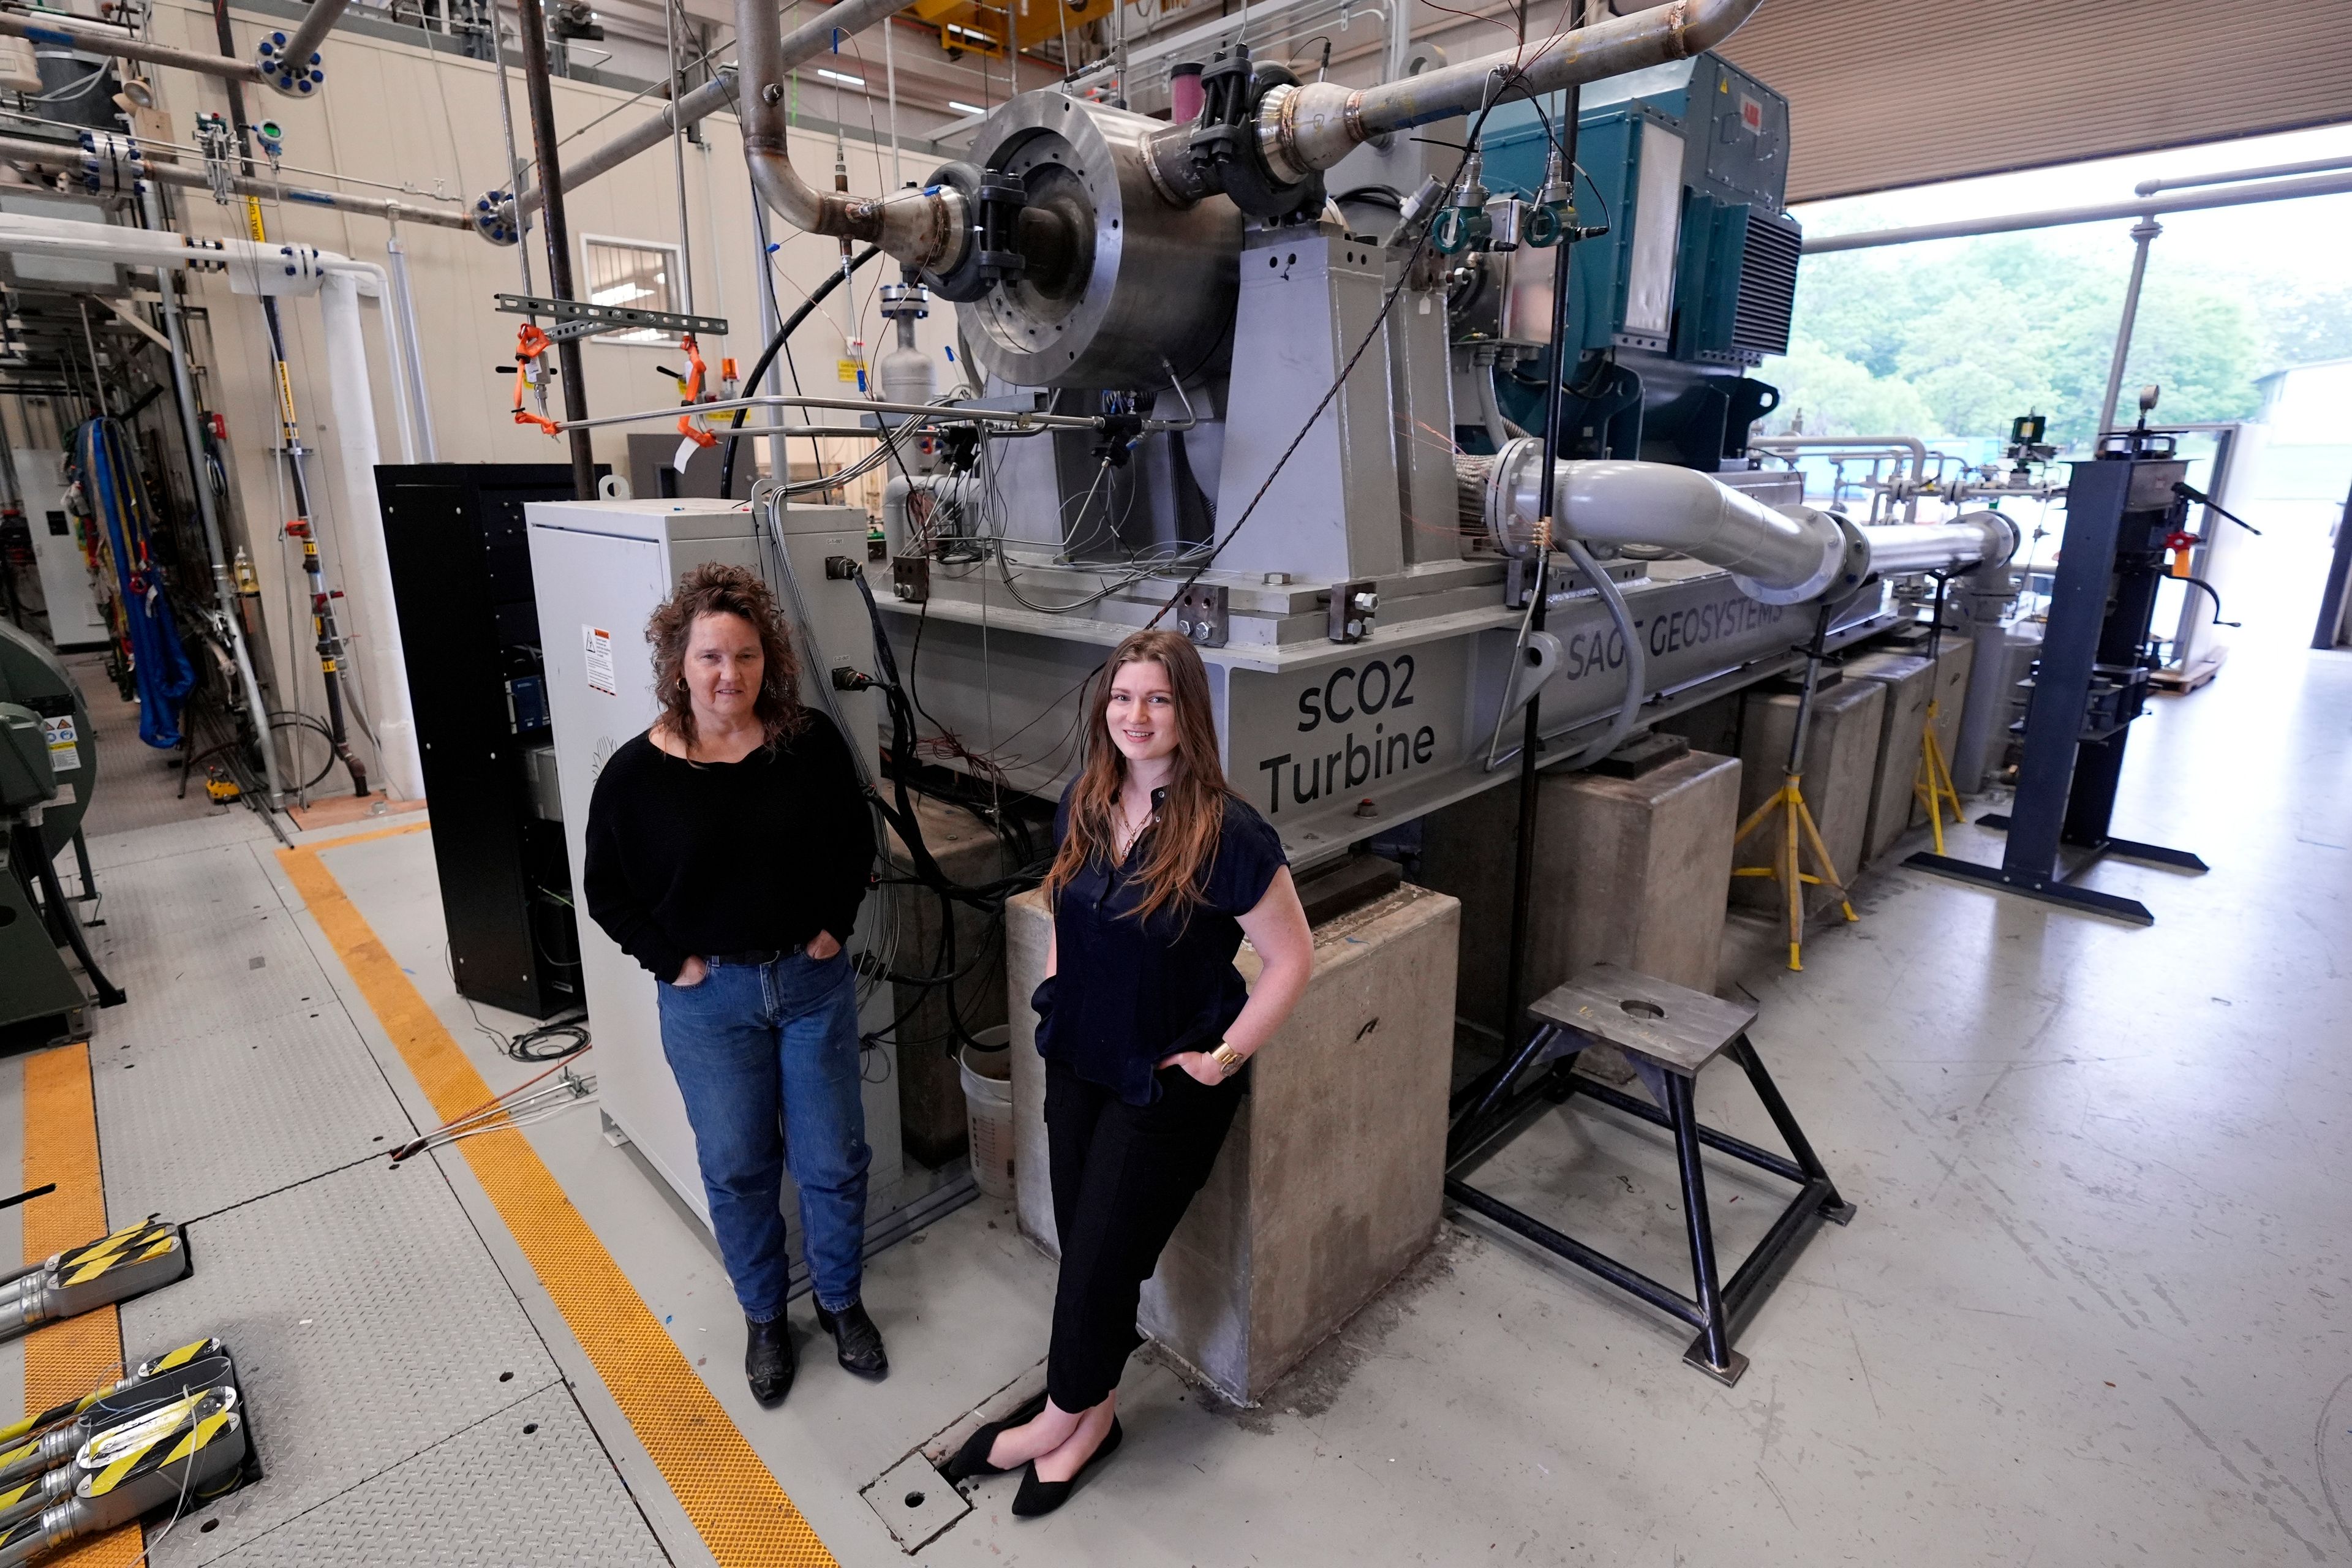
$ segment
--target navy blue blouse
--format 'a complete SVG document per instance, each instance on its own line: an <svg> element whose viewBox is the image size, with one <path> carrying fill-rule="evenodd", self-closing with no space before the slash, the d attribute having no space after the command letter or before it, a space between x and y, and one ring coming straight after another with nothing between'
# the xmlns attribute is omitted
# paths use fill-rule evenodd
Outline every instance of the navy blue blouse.
<svg viewBox="0 0 2352 1568"><path fill-rule="evenodd" d="M1130 847L1126 864L1115 868L1098 856L1063 889L1054 910L1058 973L1042 982L1034 995L1039 1054L1088 1081L1112 1089L1129 1104L1149 1104L1160 1092L1154 1065L1171 1053L1213 1047L1244 1007L1248 988L1233 962L1244 935L1237 918L1256 907L1286 861L1277 834L1249 805L1229 794L1214 858L1205 877L1202 901L1188 908L1165 907L1143 921L1131 914L1141 898L1132 879L1149 826ZM1066 790L1054 824L1057 847L1068 829L1069 793Z"/></svg>

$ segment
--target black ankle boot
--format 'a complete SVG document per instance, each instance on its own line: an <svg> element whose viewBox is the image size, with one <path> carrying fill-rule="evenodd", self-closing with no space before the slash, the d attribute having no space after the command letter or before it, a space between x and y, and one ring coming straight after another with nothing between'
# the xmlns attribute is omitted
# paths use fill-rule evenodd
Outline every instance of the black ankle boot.
<svg viewBox="0 0 2352 1568"><path fill-rule="evenodd" d="M781 1404L793 1384L797 1364L796 1351L785 1315L782 1313L765 1323L747 1321L746 1375L752 1394L761 1405L772 1408Z"/></svg>
<svg viewBox="0 0 2352 1568"><path fill-rule="evenodd" d="M818 1305L816 1316L820 1326L835 1338L838 1361L843 1367L858 1374L877 1378L887 1375L888 1365L883 1340L879 1331L859 1301L854 1301L835 1315Z"/></svg>

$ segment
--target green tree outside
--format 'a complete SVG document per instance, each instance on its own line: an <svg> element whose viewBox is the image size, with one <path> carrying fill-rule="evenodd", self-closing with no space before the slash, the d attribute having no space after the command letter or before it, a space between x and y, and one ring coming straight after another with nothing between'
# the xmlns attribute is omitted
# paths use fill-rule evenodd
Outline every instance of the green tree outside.
<svg viewBox="0 0 2352 1568"><path fill-rule="evenodd" d="M2093 436L2128 274L2129 247L2086 246L2080 237L1999 236L1810 258L1802 262L1790 354L1766 363L1756 374L1781 388L1782 403L1766 425L1769 433L1918 435L1932 439L2004 437L2013 416L2040 411L2061 446L2085 447ZM2253 379L2278 365L2352 353L2352 289L2335 282L2223 273L2167 257L2159 237L2147 279L2125 383L2126 412L2135 389L2152 381L2163 386L2161 417L2180 423L2250 418L2260 403Z"/></svg>

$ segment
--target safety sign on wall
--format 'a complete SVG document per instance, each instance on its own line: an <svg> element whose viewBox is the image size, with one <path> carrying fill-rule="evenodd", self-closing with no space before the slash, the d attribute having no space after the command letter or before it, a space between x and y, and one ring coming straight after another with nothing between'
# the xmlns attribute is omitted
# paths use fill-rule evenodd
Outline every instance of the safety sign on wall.
<svg viewBox="0 0 2352 1568"><path fill-rule="evenodd" d="M608 630L583 625L586 682L591 689L610 696L618 696L612 647L612 637Z"/></svg>

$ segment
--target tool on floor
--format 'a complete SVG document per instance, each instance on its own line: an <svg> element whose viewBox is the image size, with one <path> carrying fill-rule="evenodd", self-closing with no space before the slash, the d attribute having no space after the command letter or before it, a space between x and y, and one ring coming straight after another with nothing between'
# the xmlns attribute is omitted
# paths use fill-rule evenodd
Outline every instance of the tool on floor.
<svg viewBox="0 0 2352 1568"><path fill-rule="evenodd" d="M1772 820L1780 822L1779 842L1769 864L1734 867L1733 877L1770 877L1783 885L1788 907L1789 969L1800 972L1805 914L1803 888L1808 885L1829 887L1837 894L1845 921L1852 922L1859 920L1801 792L1801 765L1812 701L1818 686L1832 612L1825 606L1818 618L1814 636L1806 649L1806 667L1797 705L1783 784L1743 822L1736 834L1734 850ZM1812 856L1817 870L1810 873L1801 868L1805 854Z"/></svg>
<svg viewBox="0 0 2352 1568"><path fill-rule="evenodd" d="M215 1340L201 1340L142 1365L176 1361L175 1367L101 1393L76 1416L13 1453L38 1452L40 1470L16 1466L17 1481L0 1492L0 1568L16 1568L60 1545L103 1532L168 1506L173 1518L261 1478L235 1363Z"/></svg>
<svg viewBox="0 0 2352 1568"><path fill-rule="evenodd" d="M1753 1002L1733 1003L1603 962L1545 995L1529 1008L1533 1028L1522 1050L1454 1096L1444 1186L1447 1197L1697 1329L1683 1361L1729 1386L1739 1379L1748 1362L1730 1342L1781 1273L1781 1265L1822 1220L1843 1226L1856 1212L1840 1194L1760 1059L1748 1032L1759 1010ZM1695 1289L1687 1296L1469 1184L1463 1177L1475 1162L1516 1134L1538 1105L1563 1104L1578 1094L1673 1132ZM1797 1184L1800 1191L1727 1282L1717 1265L1702 1164L1702 1146ZM1739 1065L1788 1150L1785 1157L1697 1122L1695 1107L1696 1076L1719 1055ZM1655 1103L1645 1102L1574 1069L1582 1050L1595 1044L1615 1045L1631 1064Z"/></svg>
<svg viewBox="0 0 2352 1568"><path fill-rule="evenodd" d="M13 1338L40 1324L88 1311L171 1284L190 1271L188 1247L181 1226L150 1217L137 1225L26 1268L0 1283L0 1340Z"/></svg>

